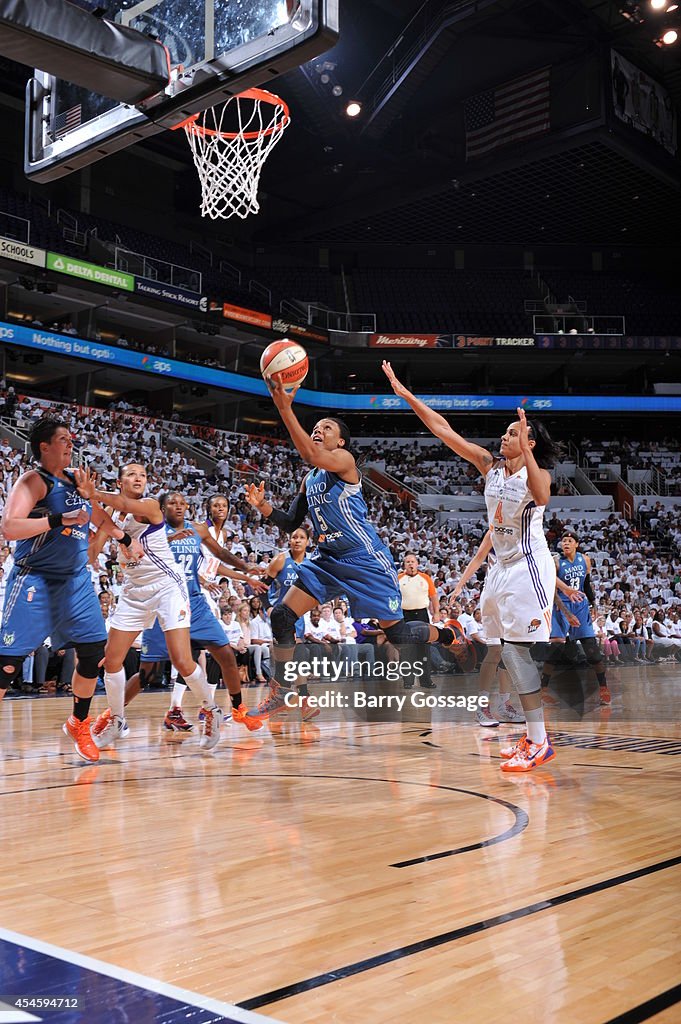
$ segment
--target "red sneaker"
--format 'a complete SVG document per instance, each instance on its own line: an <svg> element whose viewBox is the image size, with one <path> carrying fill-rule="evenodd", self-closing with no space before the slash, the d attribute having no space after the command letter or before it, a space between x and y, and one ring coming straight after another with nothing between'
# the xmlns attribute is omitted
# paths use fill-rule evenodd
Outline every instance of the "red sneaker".
<svg viewBox="0 0 681 1024"><path fill-rule="evenodd" d="M100 756L99 751L93 740L90 729L93 722L89 716L82 722L71 715L63 725L63 731L73 740L76 751L82 759L91 762L97 762Z"/></svg>
<svg viewBox="0 0 681 1024"><path fill-rule="evenodd" d="M257 731L263 727L263 723L260 719L253 717L248 717L248 709L243 703L237 708L232 708L232 717L234 721L245 726L250 731Z"/></svg>

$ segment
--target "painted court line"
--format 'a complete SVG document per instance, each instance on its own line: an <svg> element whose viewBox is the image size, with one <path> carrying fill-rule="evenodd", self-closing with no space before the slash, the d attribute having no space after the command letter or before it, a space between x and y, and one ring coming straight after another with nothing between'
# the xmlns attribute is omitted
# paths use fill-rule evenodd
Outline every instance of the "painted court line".
<svg viewBox="0 0 681 1024"><path fill-rule="evenodd" d="M234 1024L281 1024L270 1017L266 1017L246 1009L187 990L96 959L4 928L0 928L0 941L29 949L48 957L134 987L148 993L153 993L187 1006L202 1009ZM41 1020L42 1018L26 1016L14 1020L19 1021ZM19 987L6 979L3 984L9 988ZM46 1014L48 1022L55 1019L53 1010ZM1 1024L10 1024L10 1020L0 1017ZM79 1012L74 1019L81 1017Z"/></svg>

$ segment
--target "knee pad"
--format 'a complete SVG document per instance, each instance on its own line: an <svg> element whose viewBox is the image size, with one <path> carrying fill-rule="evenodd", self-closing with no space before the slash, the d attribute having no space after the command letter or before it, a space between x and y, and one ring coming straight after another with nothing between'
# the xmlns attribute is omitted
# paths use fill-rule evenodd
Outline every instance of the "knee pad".
<svg viewBox="0 0 681 1024"><path fill-rule="evenodd" d="M274 642L283 646L295 646L295 625L299 616L290 608L283 604L278 604L271 612L270 620Z"/></svg>
<svg viewBox="0 0 681 1024"><path fill-rule="evenodd" d="M544 662L554 666L560 664L563 660L564 648L565 644L554 644L556 643L550 645L550 650Z"/></svg>
<svg viewBox="0 0 681 1024"><path fill-rule="evenodd" d="M105 640L95 642L75 645L77 655L76 672L86 679L94 679L98 676L100 667L104 660Z"/></svg>
<svg viewBox="0 0 681 1024"><path fill-rule="evenodd" d="M0 655L0 689L9 689L14 682L21 678L22 674L22 667L26 656L8 656Z"/></svg>
<svg viewBox="0 0 681 1024"><path fill-rule="evenodd" d="M150 663L141 663L139 671L140 681L140 685L143 689L148 686L153 687L160 681L161 673L161 666L159 662L154 662Z"/></svg>
<svg viewBox="0 0 681 1024"><path fill-rule="evenodd" d="M540 688L540 677L532 656L530 644L515 643L506 641L503 648L503 655L506 668L519 694L528 694L537 692Z"/></svg>
<svg viewBox="0 0 681 1024"><path fill-rule="evenodd" d="M594 637L588 637L581 640L582 646L589 665L593 666L603 661L603 656L601 653L599 645L597 641Z"/></svg>
<svg viewBox="0 0 681 1024"><path fill-rule="evenodd" d="M403 619L384 629L384 632L388 641L396 646L400 646L406 644L425 644L429 642L430 632L430 628L429 624L418 620L407 622Z"/></svg>

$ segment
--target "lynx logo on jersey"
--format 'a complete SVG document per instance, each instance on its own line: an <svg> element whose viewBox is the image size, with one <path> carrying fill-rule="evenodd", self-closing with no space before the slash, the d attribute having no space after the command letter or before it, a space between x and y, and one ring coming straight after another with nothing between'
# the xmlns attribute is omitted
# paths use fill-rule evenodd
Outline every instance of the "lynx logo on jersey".
<svg viewBox="0 0 681 1024"><path fill-rule="evenodd" d="M400 602L397 598L393 598L389 600L389 607L391 611L397 611L399 607Z"/></svg>
<svg viewBox="0 0 681 1024"><path fill-rule="evenodd" d="M5 647L9 647L13 645L15 640L15 633L5 633L3 636L3 644Z"/></svg>

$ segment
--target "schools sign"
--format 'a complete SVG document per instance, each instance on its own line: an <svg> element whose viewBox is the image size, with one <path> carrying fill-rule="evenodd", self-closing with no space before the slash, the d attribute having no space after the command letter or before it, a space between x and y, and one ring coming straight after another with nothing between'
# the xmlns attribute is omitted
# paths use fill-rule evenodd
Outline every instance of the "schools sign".
<svg viewBox="0 0 681 1024"><path fill-rule="evenodd" d="M123 291L133 292L135 288L135 280L133 275L112 269L103 267L57 253L47 252L47 269L78 278L95 284L102 285Z"/></svg>
<svg viewBox="0 0 681 1024"><path fill-rule="evenodd" d="M0 237L0 257L39 267L44 268L46 264L46 251L31 245L11 239Z"/></svg>

